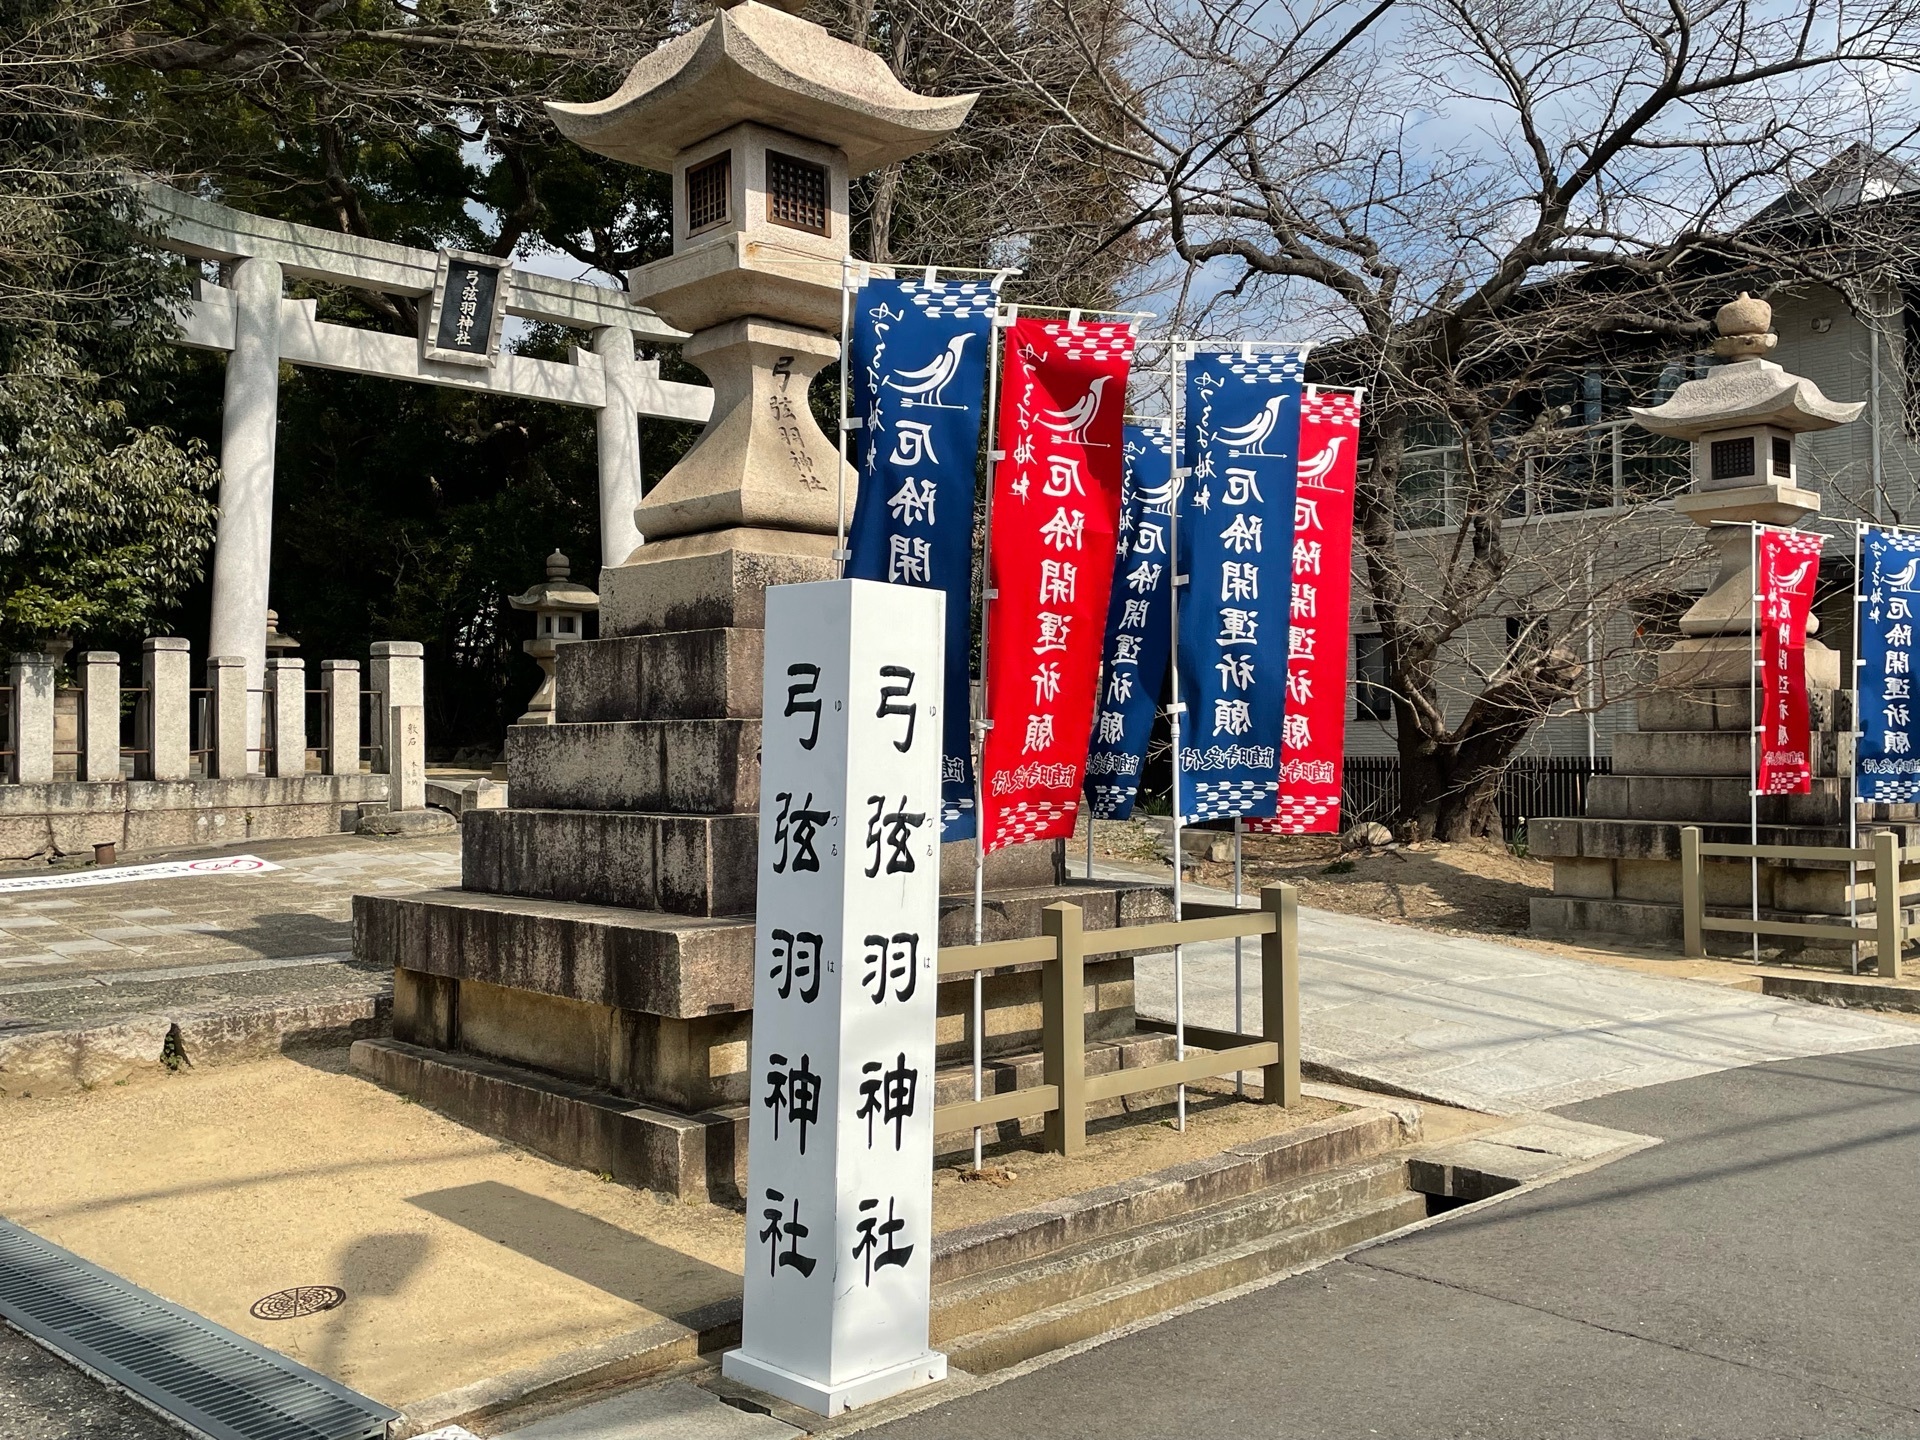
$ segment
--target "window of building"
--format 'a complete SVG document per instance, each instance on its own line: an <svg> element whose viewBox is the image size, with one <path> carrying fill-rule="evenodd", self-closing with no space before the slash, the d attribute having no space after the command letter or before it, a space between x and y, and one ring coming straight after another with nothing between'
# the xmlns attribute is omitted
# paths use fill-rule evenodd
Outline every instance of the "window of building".
<svg viewBox="0 0 1920 1440"><path fill-rule="evenodd" d="M1376 633L1359 633L1354 635L1355 662L1354 669L1354 717L1363 720L1387 720L1393 716L1392 691L1382 635Z"/></svg>
<svg viewBox="0 0 1920 1440"><path fill-rule="evenodd" d="M822 235L828 234L828 173L825 166L769 150L767 154L768 189L768 218L773 223Z"/></svg>
<svg viewBox="0 0 1920 1440"><path fill-rule="evenodd" d="M1545 651L1548 643L1549 627L1544 617L1522 613L1505 617L1506 648L1505 657L1506 663L1519 664L1533 660Z"/></svg>
<svg viewBox="0 0 1920 1440"><path fill-rule="evenodd" d="M730 150L689 168L685 177L687 226L689 234L728 220L731 185L731 155Z"/></svg>

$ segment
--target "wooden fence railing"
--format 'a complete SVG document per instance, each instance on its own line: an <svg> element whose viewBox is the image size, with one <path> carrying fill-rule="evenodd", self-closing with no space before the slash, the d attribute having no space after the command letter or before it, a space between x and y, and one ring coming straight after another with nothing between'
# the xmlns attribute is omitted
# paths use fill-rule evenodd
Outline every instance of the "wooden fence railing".
<svg viewBox="0 0 1920 1440"><path fill-rule="evenodd" d="M935 1133L946 1134L1037 1115L1044 1116L1046 1149L1071 1155L1085 1148L1087 1106L1098 1102L1248 1070L1263 1070L1262 1099L1285 1106L1297 1105L1300 1096L1299 969L1296 888L1283 884L1262 889L1259 910L1233 910L1228 907L1188 907L1212 912L1177 921L1084 932L1080 907L1060 902L1044 909L1041 937L941 948L938 973L945 978L1016 965L1043 964L1043 1084L936 1107ZM1226 1046L1143 1067L1088 1076L1085 1070L1083 972L1085 957L1123 951L1144 952L1238 937L1259 937L1261 944L1261 1032L1256 1036L1204 1032L1207 1041L1226 1041Z"/></svg>
<svg viewBox="0 0 1920 1440"><path fill-rule="evenodd" d="M1681 878L1685 954L1694 958L1705 956L1704 935L1706 931L1828 939L1850 944L1869 942L1877 945L1876 973L1883 977L1899 978L1904 934L1901 901L1902 857L1898 837L1886 831L1873 834L1870 846L1861 848L1703 843L1699 827L1688 826L1681 829ZM1705 915L1701 864L1704 858L1795 860L1872 866L1875 905L1866 922L1756 920L1749 916L1732 918Z"/></svg>

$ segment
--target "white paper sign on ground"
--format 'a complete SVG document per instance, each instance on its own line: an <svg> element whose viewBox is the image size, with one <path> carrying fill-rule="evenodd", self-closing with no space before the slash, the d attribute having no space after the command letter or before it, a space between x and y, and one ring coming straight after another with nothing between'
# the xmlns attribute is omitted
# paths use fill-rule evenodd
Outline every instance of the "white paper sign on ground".
<svg viewBox="0 0 1920 1440"><path fill-rule="evenodd" d="M744 1314L741 1348L723 1357L727 1375L828 1416L943 1377L947 1360L929 1348L932 1157L939 861L943 595L936 591L847 579L773 588L767 598Z"/></svg>
<svg viewBox="0 0 1920 1440"><path fill-rule="evenodd" d="M268 872L280 870L281 866L253 856L244 855L70 872L0 880L0 894L45 890L58 890L162 878Z"/></svg>

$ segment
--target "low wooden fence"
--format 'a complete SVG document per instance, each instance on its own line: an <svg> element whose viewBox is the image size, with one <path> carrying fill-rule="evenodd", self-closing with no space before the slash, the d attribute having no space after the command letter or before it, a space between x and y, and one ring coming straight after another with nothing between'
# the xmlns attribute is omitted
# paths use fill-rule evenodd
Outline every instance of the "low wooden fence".
<svg viewBox="0 0 1920 1440"><path fill-rule="evenodd" d="M1085 1148L1088 1104L1248 1070L1263 1070L1263 1100L1290 1107L1300 1099L1299 966L1296 887L1280 884L1262 889L1259 910L1234 910L1225 906L1188 907L1194 918L1085 933L1080 907L1062 902L1045 908L1040 937L940 949L939 974L944 978L1021 965L1043 964L1043 1084L936 1107L935 1133L945 1134L1041 1115L1046 1149L1073 1154ZM1168 950L1177 945L1257 936L1261 943L1261 1032L1254 1036L1202 1032L1208 1042L1226 1041L1223 1047L1148 1066L1089 1076L1085 1067L1083 966L1088 955Z"/></svg>
<svg viewBox="0 0 1920 1440"><path fill-rule="evenodd" d="M1901 972L1901 952L1905 937L1901 903L1902 853L1898 837L1886 831L1873 834L1870 845L1862 848L1703 843L1699 827L1688 826L1681 829L1681 880L1685 954L1694 958L1705 956L1704 931L1832 940L1849 945L1867 941L1876 945L1876 974L1897 979ZM1810 861L1871 866L1873 877L1875 904L1867 923L1828 921L1788 921L1717 917L1705 915L1701 862L1707 858Z"/></svg>

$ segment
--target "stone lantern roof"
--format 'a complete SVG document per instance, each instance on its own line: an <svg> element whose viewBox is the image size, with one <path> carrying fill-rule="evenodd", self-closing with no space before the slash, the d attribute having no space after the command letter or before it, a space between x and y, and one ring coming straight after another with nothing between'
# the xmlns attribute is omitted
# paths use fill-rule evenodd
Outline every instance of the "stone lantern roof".
<svg viewBox="0 0 1920 1440"><path fill-rule="evenodd" d="M844 149L852 173L861 174L924 150L962 123L976 97L926 97L904 88L878 55L833 39L822 29L771 5L749 0L716 13L709 21L640 59L614 95L589 103L547 102L546 108L562 133L588 150L652 170L673 170L676 155L707 137L746 121L793 133Z"/></svg>
<svg viewBox="0 0 1920 1440"><path fill-rule="evenodd" d="M546 560L547 581L520 595L509 597L509 604L517 610L532 611L547 609L591 610L597 608L600 596L582 584L570 580L570 561L562 552L555 550Z"/></svg>
<svg viewBox="0 0 1920 1440"><path fill-rule="evenodd" d="M1703 377L1680 385L1669 400L1655 407L1630 407L1630 413L1645 428L1657 434L1692 441L1712 432L1764 424L1794 433L1829 429L1857 418L1865 402L1843 403L1829 400L1814 381L1791 374L1778 364L1760 357L1776 342L1769 330L1772 307L1743 293L1716 314L1715 352L1731 361Z"/></svg>

